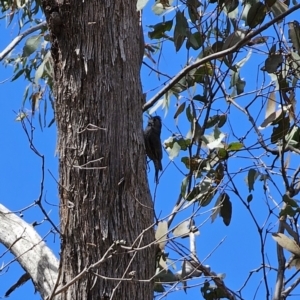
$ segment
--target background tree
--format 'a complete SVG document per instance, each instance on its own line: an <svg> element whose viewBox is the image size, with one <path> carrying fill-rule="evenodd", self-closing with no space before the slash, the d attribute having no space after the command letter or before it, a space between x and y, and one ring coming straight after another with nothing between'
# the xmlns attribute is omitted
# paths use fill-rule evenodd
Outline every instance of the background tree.
<svg viewBox="0 0 300 300"><path fill-rule="evenodd" d="M154 295L161 299L175 291L173 298L182 297L180 290L199 295L199 288L204 299L251 299L257 296L264 299L283 299L298 292L298 258L300 254L298 231L298 202L295 196L299 193L298 174L299 132L296 99L299 74L299 22L295 20L300 8L299 4L279 1L263 2L201 2L189 0L185 2L157 1L146 6L147 1L137 1L138 10L145 8L144 29L148 34L145 45L145 56L142 74L146 103L142 99L139 83L139 47L140 33L135 4L116 4L99 7L96 3L72 8L66 3L42 2L50 32L46 30L44 21L29 30L26 35L39 30L39 34L28 37L21 56L6 56L15 46L14 41L0 55L16 68L13 81L22 75L33 84L25 89L25 99L31 99L31 111L21 110L17 116L34 152L42 161L42 183L37 203L51 229L62 233L61 258L60 263L44 244L32 239L30 248L38 249L45 261L40 259L34 270L46 270L51 276L39 281L43 277L27 269L22 282L31 277L43 297L64 290L60 297L98 298L107 294L118 299L152 297L153 288L150 282L154 282ZM37 148L35 122L43 129L46 118L53 120L46 105L49 101L55 109L58 132L58 150L60 158L60 228L47 214L44 201L45 157ZM151 115L163 109L167 117L163 121L164 168L158 189L154 189L155 214L153 218L146 180L141 117L141 107ZM16 6L2 3L3 9L10 12L10 22L18 12L20 27L28 20L34 20L39 10L39 3ZM1 237L1 241L13 252L23 267L33 254L29 251L15 252L16 245L26 239L23 234L26 223L13 238ZM3 219L14 218L9 224L21 221L2 208ZM157 247L152 247L155 226ZM227 227L217 221L219 215ZM161 87L157 93L152 90L155 86ZM164 15L157 24L157 15ZM151 172L149 183L153 185ZM17 225L8 229L13 232Z"/></svg>

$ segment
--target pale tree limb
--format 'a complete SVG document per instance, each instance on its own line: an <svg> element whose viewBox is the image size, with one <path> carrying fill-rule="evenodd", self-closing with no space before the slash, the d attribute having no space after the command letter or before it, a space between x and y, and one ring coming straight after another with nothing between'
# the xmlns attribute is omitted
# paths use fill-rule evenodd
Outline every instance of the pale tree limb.
<svg viewBox="0 0 300 300"><path fill-rule="evenodd" d="M42 298L44 299L50 295L57 278L59 262L49 247L47 247L44 241L32 226L0 204L0 222L1 226L0 235L0 242L7 247L16 258L22 267L29 275L37 289L40 293Z"/></svg>
<svg viewBox="0 0 300 300"><path fill-rule="evenodd" d="M40 29L41 29L47 25L46 21L43 22L30 28L19 35L15 38L13 40L0 54L0 61L2 61L21 41L21 40L30 34Z"/></svg>
<svg viewBox="0 0 300 300"><path fill-rule="evenodd" d="M296 10L300 9L300 4L297 4L285 12L278 16L273 19L257 29L258 30L250 31L245 37L245 38L240 41L233 46L227 49L214 53L194 62L190 65L189 65L184 68L175 76L155 95L146 103L143 106L143 113L150 108L165 94L169 91L183 78L191 71L196 68L212 60L220 58L233 53L242 47L253 38L264 31L277 22L281 21L285 17L289 15Z"/></svg>

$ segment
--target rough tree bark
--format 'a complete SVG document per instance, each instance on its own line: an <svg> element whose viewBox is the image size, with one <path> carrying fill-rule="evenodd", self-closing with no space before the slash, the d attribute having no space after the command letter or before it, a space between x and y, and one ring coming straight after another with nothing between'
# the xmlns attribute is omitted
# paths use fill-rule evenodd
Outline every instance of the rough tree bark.
<svg viewBox="0 0 300 300"><path fill-rule="evenodd" d="M62 238L62 260L61 283L66 284L86 267L100 259L115 240L125 240L128 247L137 239L135 246L150 244L154 239L153 229L148 229L153 222L153 214L152 203L147 180L144 145L142 131L142 93L140 80L141 50L141 39L138 14L136 10L136 1L127 0L81 1L76 2L44 0L43 5L52 38L52 55L54 62L54 74L55 114L58 131L58 144L60 184L59 194L61 202L60 210ZM150 246L134 253L120 249L97 268L77 281L62 294L62 299L110 299L153 299L153 283L136 281L140 279L147 279L154 275L154 251ZM124 281L117 287L119 281L108 278L130 278L130 271L137 271L133 281ZM94 272L109 279L97 277Z"/></svg>

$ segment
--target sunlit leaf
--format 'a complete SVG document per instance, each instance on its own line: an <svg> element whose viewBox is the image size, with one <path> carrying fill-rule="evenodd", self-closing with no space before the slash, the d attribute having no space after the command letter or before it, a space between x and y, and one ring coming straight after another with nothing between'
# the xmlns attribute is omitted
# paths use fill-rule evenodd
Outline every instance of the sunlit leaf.
<svg viewBox="0 0 300 300"><path fill-rule="evenodd" d="M140 11L145 7L149 0L137 0L137 6L136 4L137 11Z"/></svg>
<svg viewBox="0 0 300 300"><path fill-rule="evenodd" d="M36 51L40 44L42 39L41 35L36 35L32 36L27 39L23 48L23 52L22 56L24 57L28 57L29 56L35 51Z"/></svg>
<svg viewBox="0 0 300 300"><path fill-rule="evenodd" d="M271 11L274 17L275 18L280 15L287 11L288 10L288 6L282 1L280 0L276 0L276 1L271 7ZM281 18L278 22L278 23L282 22L282 20Z"/></svg>
<svg viewBox="0 0 300 300"><path fill-rule="evenodd" d="M208 135L204 135L202 138L207 147L212 150L218 148L223 148L224 146L222 143L223 138L224 140L225 134L221 132L218 128L219 127L215 127L215 129L212 133Z"/></svg>
<svg viewBox="0 0 300 300"><path fill-rule="evenodd" d="M292 253L298 256L300 256L300 248L295 241L291 239L285 235L281 233L272 233L272 236L275 241L283 248Z"/></svg>
<svg viewBox="0 0 300 300"><path fill-rule="evenodd" d="M159 247L162 251L163 250L166 244L167 240L168 229L168 225L167 221L163 221L159 222L156 230L155 237L156 241L159 245Z"/></svg>
<svg viewBox="0 0 300 300"><path fill-rule="evenodd" d="M169 11L169 12L175 9L169 6L174 2L171 0L159 0L155 2L155 3L151 8L154 14L159 15L163 14Z"/></svg>
<svg viewBox="0 0 300 300"><path fill-rule="evenodd" d="M172 160L178 156L180 152L181 148L179 144L176 141L174 144L173 142L173 147L171 148L167 147L169 148L166 148L166 150L168 153L170 160Z"/></svg>
<svg viewBox="0 0 300 300"><path fill-rule="evenodd" d="M161 99L155 103L155 105L150 108L148 112L151 116L158 108L160 108L163 104L164 100L163 98Z"/></svg>
<svg viewBox="0 0 300 300"><path fill-rule="evenodd" d="M277 124L283 118L285 114L283 110L284 109L280 109L270 114L262 123L259 127L259 129L263 129L267 127L272 124Z"/></svg>
<svg viewBox="0 0 300 300"><path fill-rule="evenodd" d="M230 151L237 151L243 148L244 146L242 143L238 142L232 142L234 143L230 143L228 146L227 150Z"/></svg>
<svg viewBox="0 0 300 300"><path fill-rule="evenodd" d="M274 91L269 94L266 106L265 119L267 119L270 115L274 113L276 109L276 98L275 93Z"/></svg>
<svg viewBox="0 0 300 300"><path fill-rule="evenodd" d="M184 237L188 236L190 232L190 227L189 229L190 224L190 221L185 221L181 223L173 230L173 235L177 237Z"/></svg>
<svg viewBox="0 0 300 300"><path fill-rule="evenodd" d="M17 116L15 120L16 121L21 121L27 117L29 115L24 112L20 112Z"/></svg>

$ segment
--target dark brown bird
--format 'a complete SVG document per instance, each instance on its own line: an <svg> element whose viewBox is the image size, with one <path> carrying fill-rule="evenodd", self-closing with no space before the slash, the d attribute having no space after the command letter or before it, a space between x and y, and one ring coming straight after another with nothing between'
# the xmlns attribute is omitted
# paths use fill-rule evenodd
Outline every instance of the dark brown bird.
<svg viewBox="0 0 300 300"><path fill-rule="evenodd" d="M160 137L162 125L161 118L158 116L154 116L149 119L148 124L144 131L144 135L145 143L146 153L150 160L152 160L154 164L155 170L155 180L157 184L158 182L158 176L159 170L162 171L162 166L161 162L162 158L162 147Z"/></svg>

